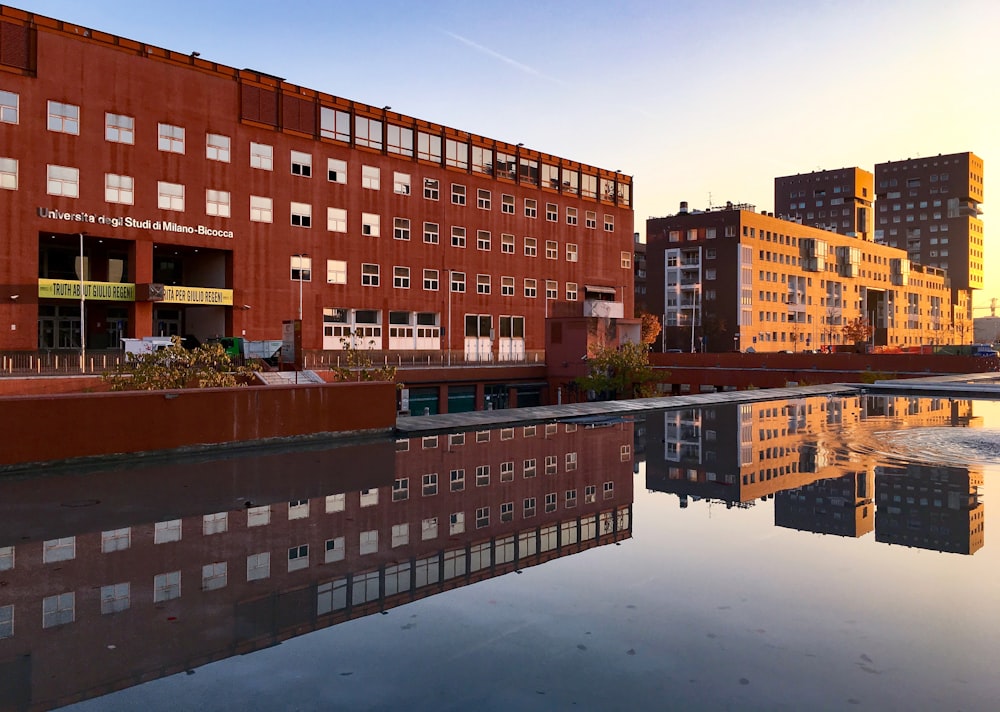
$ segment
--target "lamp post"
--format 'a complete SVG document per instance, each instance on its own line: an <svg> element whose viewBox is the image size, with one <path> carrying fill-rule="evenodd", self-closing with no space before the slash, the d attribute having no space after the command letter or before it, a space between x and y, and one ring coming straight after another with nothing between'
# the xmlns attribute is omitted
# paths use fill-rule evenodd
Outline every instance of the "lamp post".
<svg viewBox="0 0 1000 712"><path fill-rule="evenodd" d="M452 269L445 269L448 279L447 288L448 292L447 315L447 330L446 334L447 362L448 366L452 365L451 343L452 315Z"/></svg>
<svg viewBox="0 0 1000 712"><path fill-rule="evenodd" d="M308 253L296 253L294 256L299 259L298 268L298 280L299 284L298 297L298 318L300 322L303 317L303 259L308 257Z"/></svg>
<svg viewBox="0 0 1000 712"><path fill-rule="evenodd" d="M81 373L85 373L86 345L86 329L85 306L85 273L84 250L84 243L83 239L85 233L81 232L79 235L79 257L80 263L79 267L80 287L80 342L81 346L80 355L80 365Z"/></svg>

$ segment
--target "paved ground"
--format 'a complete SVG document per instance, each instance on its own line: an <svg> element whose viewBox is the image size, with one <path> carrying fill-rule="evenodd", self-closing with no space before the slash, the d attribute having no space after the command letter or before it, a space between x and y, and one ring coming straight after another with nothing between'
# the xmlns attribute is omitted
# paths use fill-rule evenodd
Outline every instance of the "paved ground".
<svg viewBox="0 0 1000 712"><path fill-rule="evenodd" d="M809 386L721 392L668 397L582 403L421 416L402 416L397 419L397 434L404 436L420 435L479 428L484 429L570 419L600 419L635 415L650 411L702 406L725 403L745 403L772 400L852 393L859 387L842 384L824 384Z"/></svg>

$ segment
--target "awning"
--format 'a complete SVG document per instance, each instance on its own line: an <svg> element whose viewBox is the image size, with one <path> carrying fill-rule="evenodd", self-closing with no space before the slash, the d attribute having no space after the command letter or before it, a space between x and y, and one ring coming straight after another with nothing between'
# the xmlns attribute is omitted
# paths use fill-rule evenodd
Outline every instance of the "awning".
<svg viewBox="0 0 1000 712"><path fill-rule="evenodd" d="M585 291L600 294L607 294L613 296L617 296L617 289L614 287L610 287L590 285L584 285Z"/></svg>

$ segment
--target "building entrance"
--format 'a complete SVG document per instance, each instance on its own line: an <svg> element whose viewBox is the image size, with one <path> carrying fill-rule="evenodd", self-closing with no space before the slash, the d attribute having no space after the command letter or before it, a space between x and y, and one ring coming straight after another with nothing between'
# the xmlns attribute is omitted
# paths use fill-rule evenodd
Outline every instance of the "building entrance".
<svg viewBox="0 0 1000 712"><path fill-rule="evenodd" d="M80 318L79 307L72 307L46 306L39 306L38 329L38 349L78 349L80 345Z"/></svg>

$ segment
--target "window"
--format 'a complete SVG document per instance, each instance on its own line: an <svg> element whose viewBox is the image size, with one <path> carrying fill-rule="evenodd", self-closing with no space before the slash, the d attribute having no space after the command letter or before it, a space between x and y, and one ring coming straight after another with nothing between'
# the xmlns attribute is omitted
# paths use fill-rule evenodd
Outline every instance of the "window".
<svg viewBox="0 0 1000 712"><path fill-rule="evenodd" d="M79 169L70 167L51 165L47 165L47 192L49 195L76 198L79 196Z"/></svg>
<svg viewBox="0 0 1000 712"><path fill-rule="evenodd" d="M571 282L566 282L566 301L576 301L577 299L578 290L577 283Z"/></svg>
<svg viewBox="0 0 1000 712"><path fill-rule="evenodd" d="M576 470L578 461L576 452L568 452L565 456L565 470L568 472Z"/></svg>
<svg viewBox="0 0 1000 712"><path fill-rule="evenodd" d="M423 230L423 242L431 244L439 244L439 225L436 223L425 222Z"/></svg>
<svg viewBox="0 0 1000 712"><path fill-rule="evenodd" d="M392 501L404 501L408 499L409 495L409 477L402 477L394 480L391 496Z"/></svg>
<svg viewBox="0 0 1000 712"><path fill-rule="evenodd" d="M405 195L409 195L411 191L411 179L409 174L394 172L393 175L393 188L395 194Z"/></svg>
<svg viewBox="0 0 1000 712"><path fill-rule="evenodd" d="M0 639L13 637L14 633L14 607L12 603L8 605L0 606Z"/></svg>
<svg viewBox="0 0 1000 712"><path fill-rule="evenodd" d="M380 168L369 166L362 166L362 187L367 189L376 190L380 190Z"/></svg>
<svg viewBox="0 0 1000 712"><path fill-rule="evenodd" d="M459 142L452 139L446 139L446 165L463 169L467 169L469 164L468 157L468 144L463 142Z"/></svg>
<svg viewBox="0 0 1000 712"><path fill-rule="evenodd" d="M480 465L476 467L476 486L479 487L489 486L490 482L490 465Z"/></svg>
<svg viewBox="0 0 1000 712"><path fill-rule="evenodd" d="M424 197L425 199L437 201L439 198L439 180L424 178Z"/></svg>
<svg viewBox="0 0 1000 712"><path fill-rule="evenodd" d="M506 214L515 214L515 207L514 196L512 195L502 194L502 212Z"/></svg>
<svg viewBox="0 0 1000 712"><path fill-rule="evenodd" d="M596 502L596 486L592 485L588 485L585 489L585 503L590 504Z"/></svg>
<svg viewBox="0 0 1000 712"><path fill-rule="evenodd" d="M378 550L378 530L369 530L360 533L359 538L360 554L364 555L376 553Z"/></svg>
<svg viewBox="0 0 1000 712"><path fill-rule="evenodd" d="M134 145L134 118L129 116L106 113L105 124L105 135L107 141L131 145ZM2 101L0 97L0 120L2 120L2 112L3 108ZM1 98L4 92L0 92Z"/></svg>
<svg viewBox="0 0 1000 712"><path fill-rule="evenodd" d="M610 481L603 484L603 499L607 500L613 498L614 494L614 481Z"/></svg>
<svg viewBox="0 0 1000 712"><path fill-rule="evenodd" d="M558 299L558 282L555 280L546 280L545 285L546 295L546 299L551 300Z"/></svg>
<svg viewBox="0 0 1000 712"><path fill-rule="evenodd" d="M159 544L171 542L180 541L182 537L182 520L177 519L154 523L154 544Z"/></svg>
<svg viewBox="0 0 1000 712"><path fill-rule="evenodd" d="M382 135L382 123L380 120L372 119L360 116L355 116L355 143L359 146L364 146L378 150L382 149L383 142Z"/></svg>
<svg viewBox="0 0 1000 712"><path fill-rule="evenodd" d="M433 135L420 131L418 134L418 146L417 150L419 159L440 163L442 158L441 143L441 136Z"/></svg>
<svg viewBox="0 0 1000 712"><path fill-rule="evenodd" d="M303 177L311 177L312 169L312 154L295 151L291 151L291 174Z"/></svg>
<svg viewBox="0 0 1000 712"><path fill-rule="evenodd" d="M530 497L523 500L523 518L530 518L535 516L536 510L536 497Z"/></svg>
<svg viewBox="0 0 1000 712"><path fill-rule="evenodd" d="M501 296L514 296L515 284L515 278L511 276L503 276L501 279Z"/></svg>
<svg viewBox="0 0 1000 712"><path fill-rule="evenodd" d="M247 527L264 526L268 525L270 521L271 510L270 505L262 505L264 506L251 507L247 509Z"/></svg>
<svg viewBox="0 0 1000 712"><path fill-rule="evenodd" d="M423 269L423 289L426 291L438 291L439 287L439 271L435 269Z"/></svg>
<svg viewBox="0 0 1000 712"><path fill-rule="evenodd" d="M106 202L119 204L130 205L134 205L134 181L132 177L113 174L105 174L105 198Z"/></svg>
<svg viewBox="0 0 1000 712"><path fill-rule="evenodd" d="M18 184L18 160L10 158L0 158L0 189L13 190L17 190Z"/></svg>
<svg viewBox="0 0 1000 712"><path fill-rule="evenodd" d="M491 280L490 275L477 274L477 294L491 294Z"/></svg>
<svg viewBox="0 0 1000 712"><path fill-rule="evenodd" d="M544 503L544 512L549 513L556 511L557 505L557 493L549 493L545 495Z"/></svg>
<svg viewBox="0 0 1000 712"><path fill-rule="evenodd" d="M549 455L545 457L545 475L554 475L558 473L558 463L556 455Z"/></svg>
<svg viewBox="0 0 1000 712"><path fill-rule="evenodd" d="M158 181L158 207L163 210L184 211L184 186L163 181Z"/></svg>
<svg viewBox="0 0 1000 712"><path fill-rule="evenodd" d="M624 269L631 269L631 264L632 254L626 251L620 252L621 266Z"/></svg>
<svg viewBox="0 0 1000 712"><path fill-rule="evenodd" d="M393 548L405 545L409 543L409 527L408 523L403 523L401 524L392 525L391 536L391 547Z"/></svg>
<svg viewBox="0 0 1000 712"><path fill-rule="evenodd" d="M19 95L15 93L6 91L0 91L0 122L4 123L17 124L19 121Z"/></svg>
<svg viewBox="0 0 1000 712"><path fill-rule="evenodd" d="M158 148L160 151L184 154L185 129L181 127L160 123L158 126Z"/></svg>
<svg viewBox="0 0 1000 712"><path fill-rule="evenodd" d="M308 544L302 544L288 548L288 570L289 572L308 568L309 562L309 549Z"/></svg>
<svg viewBox="0 0 1000 712"><path fill-rule="evenodd" d="M263 553L252 554L247 557L247 581L260 580L269 578L270 572L270 552L261 552Z"/></svg>
<svg viewBox="0 0 1000 712"><path fill-rule="evenodd" d="M449 520L449 535L453 535L462 533L465 531L464 518L464 512L457 512L450 515Z"/></svg>
<svg viewBox="0 0 1000 712"><path fill-rule="evenodd" d="M230 196L230 192L211 189L206 189L206 215L220 217L229 218L231 213Z"/></svg>
<svg viewBox="0 0 1000 712"><path fill-rule="evenodd" d="M65 104L50 100L48 103L48 116L47 127L49 131L79 135L79 129L80 111L78 106L69 104ZM183 153L183 134L181 137L181 150L177 152Z"/></svg>
<svg viewBox="0 0 1000 712"><path fill-rule="evenodd" d="M612 215L604 214L604 232L614 232L614 216Z"/></svg>
<svg viewBox="0 0 1000 712"><path fill-rule="evenodd" d="M585 211L585 224L586 228L592 229L596 229L597 223L597 215L596 211Z"/></svg>
<svg viewBox="0 0 1000 712"><path fill-rule="evenodd" d="M102 532L102 538L101 547L102 553L110 553L116 551L125 550L130 547L130 527L105 531ZM4 568L0 565L0 569Z"/></svg>
<svg viewBox="0 0 1000 712"><path fill-rule="evenodd" d="M422 496L435 496L438 492L438 473L429 473L422 476Z"/></svg>
<svg viewBox="0 0 1000 712"><path fill-rule="evenodd" d="M413 156L413 130L410 128L403 127L392 124L387 124L387 148L388 152L411 157Z"/></svg>
<svg viewBox="0 0 1000 712"><path fill-rule="evenodd" d="M477 208L484 210L491 210L491 191L484 189L478 189L477 194Z"/></svg>
<svg viewBox="0 0 1000 712"><path fill-rule="evenodd" d="M380 234L380 217L378 214L362 213L362 234L367 236L378 237Z"/></svg>
<svg viewBox="0 0 1000 712"><path fill-rule="evenodd" d="M571 508L576 507L577 503L577 489L572 489L570 490L566 490L565 495L564 508Z"/></svg>
<svg viewBox="0 0 1000 712"><path fill-rule="evenodd" d="M514 462L512 461L501 462L500 469L500 482L511 482L514 478Z"/></svg>
<svg viewBox="0 0 1000 712"><path fill-rule="evenodd" d="M558 206L554 203L546 203L546 220L550 222L558 222Z"/></svg>
<svg viewBox="0 0 1000 712"><path fill-rule="evenodd" d="M130 605L130 583L124 582L101 587L100 595L101 605L101 614L104 615L116 613L129 609Z"/></svg>
<svg viewBox="0 0 1000 712"><path fill-rule="evenodd" d="M290 277L291 281L311 281L311 262L312 258L304 255L292 255L290 258Z"/></svg>
<svg viewBox="0 0 1000 712"><path fill-rule="evenodd" d="M73 591L43 598L42 608L43 620L43 628L49 628L71 623L75 620L75 595Z"/></svg>
<svg viewBox="0 0 1000 712"><path fill-rule="evenodd" d="M533 199L529 199L525 198L524 201L524 213L525 217L533 218L537 218L537 200Z"/></svg>
<svg viewBox="0 0 1000 712"><path fill-rule="evenodd" d="M43 546L43 563L51 563L75 559L76 545L75 537L67 537L44 541Z"/></svg>
<svg viewBox="0 0 1000 712"><path fill-rule="evenodd" d="M302 203L292 202L290 206L291 225L301 227L311 227L311 205Z"/></svg>
<svg viewBox="0 0 1000 712"><path fill-rule="evenodd" d="M325 541L325 563L331 563L344 560L345 556L345 538L342 536L327 540Z"/></svg>
<svg viewBox="0 0 1000 712"><path fill-rule="evenodd" d="M536 458L531 458L523 460L523 477L526 479L535 477L537 470Z"/></svg>
<svg viewBox="0 0 1000 712"><path fill-rule="evenodd" d="M379 286L379 265L363 263L361 272L362 282L362 286L368 286L375 287Z"/></svg>
<svg viewBox="0 0 1000 712"><path fill-rule="evenodd" d="M288 520L295 520L308 518L309 514L309 499L297 499L288 502Z"/></svg>
<svg viewBox="0 0 1000 712"><path fill-rule="evenodd" d="M250 145L250 167L270 171L273 169L273 146L251 142Z"/></svg>
<svg viewBox="0 0 1000 712"><path fill-rule="evenodd" d="M432 517L421 520L421 540L431 540L437 538L438 532L438 517Z"/></svg>
<svg viewBox="0 0 1000 712"><path fill-rule="evenodd" d="M409 267L395 266L393 270L393 287L399 289L409 289L410 285L410 271Z"/></svg>
<svg viewBox="0 0 1000 712"><path fill-rule="evenodd" d="M535 257L537 253L537 242L536 238L530 237L524 237L524 252L525 256Z"/></svg>
<svg viewBox="0 0 1000 712"><path fill-rule="evenodd" d="M466 206L466 186L458 184L451 184L451 200L452 204Z"/></svg>
<svg viewBox="0 0 1000 712"><path fill-rule="evenodd" d="M450 491L454 492L459 491L463 491L465 488L465 469L454 469L450 471Z"/></svg>
<svg viewBox="0 0 1000 712"><path fill-rule="evenodd" d="M335 208L331 207L327 209L327 219L328 231L332 232L343 233L347 233L347 209Z"/></svg>
<svg viewBox="0 0 1000 712"><path fill-rule="evenodd" d="M394 239L401 240L410 240L410 220L407 218L402 218L396 217L394 220Z"/></svg>
<svg viewBox="0 0 1000 712"><path fill-rule="evenodd" d="M344 160L328 158L328 181L333 183L346 184L347 180L347 164Z"/></svg>
<svg viewBox="0 0 1000 712"><path fill-rule="evenodd" d="M574 226L578 224L578 213L577 208L567 207L566 210L566 224Z"/></svg>
<svg viewBox="0 0 1000 712"><path fill-rule="evenodd" d="M272 198L250 195L250 220L254 222L271 223L273 218Z"/></svg>
<svg viewBox="0 0 1000 712"><path fill-rule="evenodd" d="M451 246L459 248L466 248L466 231L464 227L452 227L451 232Z"/></svg>
<svg viewBox="0 0 1000 712"><path fill-rule="evenodd" d="M230 163L230 151L231 141L228 136L208 133L206 136L206 159L227 163Z"/></svg>
<svg viewBox="0 0 1000 712"><path fill-rule="evenodd" d="M175 599L181 597L181 573L180 570L154 575L154 593L153 597L154 603Z"/></svg>
<svg viewBox="0 0 1000 712"><path fill-rule="evenodd" d="M532 279L524 279L524 296L527 298L535 298L537 293L537 283L536 279L530 278Z"/></svg>
<svg viewBox="0 0 1000 712"><path fill-rule="evenodd" d="M203 565L202 570L202 590L205 591L217 590L223 588L227 585L228 569L227 562L222 561Z"/></svg>
<svg viewBox="0 0 1000 712"><path fill-rule="evenodd" d="M451 292L462 293L466 292L465 285L465 272L453 272L451 274Z"/></svg>
<svg viewBox="0 0 1000 712"><path fill-rule="evenodd" d="M501 252L507 254L513 254L515 251L515 242L514 235L510 234L502 234L501 239Z"/></svg>
<svg viewBox="0 0 1000 712"><path fill-rule="evenodd" d="M578 245L571 243L566 243L566 261L571 262L578 262Z"/></svg>
<svg viewBox="0 0 1000 712"><path fill-rule="evenodd" d="M203 534L205 536L222 533L228 531L228 512L221 512L203 515Z"/></svg>
<svg viewBox="0 0 1000 712"><path fill-rule="evenodd" d="M0 547L0 571L10 570L14 568L15 558L15 550L13 546Z"/></svg>
<svg viewBox="0 0 1000 712"><path fill-rule="evenodd" d="M623 462L629 461L631 456L631 449L629 445L622 445L620 448L620 461Z"/></svg>
<svg viewBox="0 0 1000 712"><path fill-rule="evenodd" d="M489 507L482 507L476 509L476 528L478 529L488 527L490 518Z"/></svg>
<svg viewBox="0 0 1000 712"><path fill-rule="evenodd" d="M558 259L558 243L554 240L547 240L545 244L545 255L546 259L553 260Z"/></svg>
<svg viewBox="0 0 1000 712"><path fill-rule="evenodd" d="M477 233L477 249L481 251L490 251L491 247L491 235L490 231L480 230Z"/></svg>

